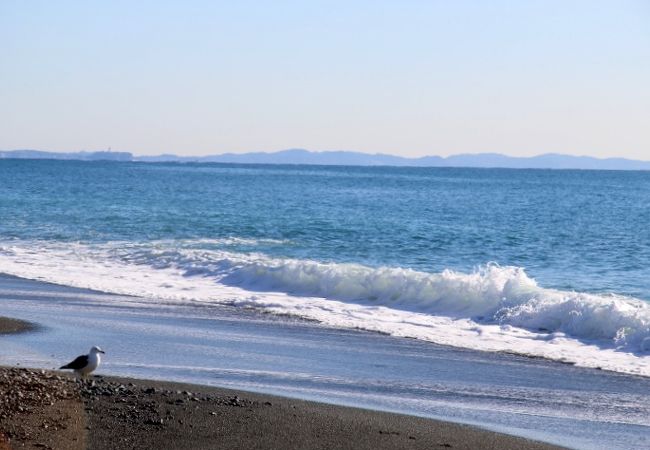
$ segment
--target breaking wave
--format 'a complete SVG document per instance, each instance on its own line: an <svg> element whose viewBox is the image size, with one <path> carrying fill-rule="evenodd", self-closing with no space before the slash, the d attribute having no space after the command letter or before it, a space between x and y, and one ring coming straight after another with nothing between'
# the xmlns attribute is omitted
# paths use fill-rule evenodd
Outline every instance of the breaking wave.
<svg viewBox="0 0 650 450"><path fill-rule="evenodd" d="M402 324L420 323L428 317L472 323L482 333L481 326L495 326L510 339L509 329L519 329L535 334L530 339L574 339L600 348L629 353L642 357L650 351L650 304L642 300L610 294L606 295L542 288L520 268L486 264L469 273L447 270L437 273L426 273L404 268L380 267L376 268L355 264L325 263L308 260L274 258L264 254L250 254L206 248L189 242L160 242L144 244L116 243L98 245L35 243L12 242L0 245L0 271L9 274L79 287L159 299L222 302L267 308L272 311L307 316L336 325L357 327L423 338L415 331L397 332L396 320ZM387 319L392 311L399 315L398 319ZM283 293L282 297L269 297L267 293ZM518 351L511 343L503 350ZM238 288L238 292L229 291L223 287Z"/></svg>

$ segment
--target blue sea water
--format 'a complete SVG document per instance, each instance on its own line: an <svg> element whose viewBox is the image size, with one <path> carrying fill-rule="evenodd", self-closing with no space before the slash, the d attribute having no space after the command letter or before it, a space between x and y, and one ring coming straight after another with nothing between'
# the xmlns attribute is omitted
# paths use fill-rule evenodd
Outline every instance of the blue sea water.
<svg viewBox="0 0 650 450"><path fill-rule="evenodd" d="M240 252L262 252L276 257L301 258L332 262L352 262L372 266L404 267L430 273L450 269L467 272L488 262L521 267L544 286L590 292L612 292L650 300L650 172L455 169L372 167L260 166L205 164L156 164L6 160L0 162L0 239L9 240L99 243L117 241L140 243L158 240L243 239L217 246Z"/></svg>
<svg viewBox="0 0 650 450"><path fill-rule="evenodd" d="M330 325L365 329L480 350L514 352L650 376L650 176L649 172L518 170L443 168L348 167L0 160L0 272L73 286L180 302L226 303L319 320Z"/></svg>

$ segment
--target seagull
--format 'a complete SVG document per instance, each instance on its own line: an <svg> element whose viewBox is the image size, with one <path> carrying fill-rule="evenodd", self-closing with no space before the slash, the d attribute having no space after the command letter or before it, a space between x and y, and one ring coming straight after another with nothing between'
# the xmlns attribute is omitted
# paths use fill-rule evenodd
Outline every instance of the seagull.
<svg viewBox="0 0 650 450"><path fill-rule="evenodd" d="M83 378L84 377L94 371L100 364L101 360L99 353L106 353L97 346L92 346L88 355L83 355L79 356L71 362L59 368L62 369L74 369L75 374Z"/></svg>

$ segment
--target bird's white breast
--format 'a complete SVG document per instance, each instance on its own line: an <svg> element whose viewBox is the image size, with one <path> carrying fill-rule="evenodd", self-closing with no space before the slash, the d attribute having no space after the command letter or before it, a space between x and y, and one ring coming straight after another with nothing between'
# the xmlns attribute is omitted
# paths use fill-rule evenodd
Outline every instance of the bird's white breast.
<svg viewBox="0 0 650 450"><path fill-rule="evenodd" d="M94 371L99 365L101 361L99 353L91 352L88 356L88 364L83 368L78 371L83 375L86 375Z"/></svg>

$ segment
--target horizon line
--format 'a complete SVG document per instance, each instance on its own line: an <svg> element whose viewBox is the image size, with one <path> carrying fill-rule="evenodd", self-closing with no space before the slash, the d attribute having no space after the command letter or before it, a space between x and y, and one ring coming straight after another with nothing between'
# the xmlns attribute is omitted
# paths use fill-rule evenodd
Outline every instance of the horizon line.
<svg viewBox="0 0 650 450"><path fill-rule="evenodd" d="M219 153L210 153L203 155L180 155L175 153L167 152L149 155L145 154L139 154L131 150L115 150L110 147L106 149L88 150L44 150L28 148L0 150L0 154L4 153L25 152L37 152L55 154L87 154L102 153L129 154L135 158L153 158L166 156L180 158L205 158L221 156L243 156L253 154L261 154L270 155L287 152L296 151L306 152L312 154L342 153L357 154L368 156L380 156L410 160L418 160L426 158L434 158L447 159L462 156L497 156L520 160L537 158L545 156L555 156L575 158L587 158L600 161L615 160L623 160L633 162L650 163L650 160L636 159L624 156L593 156L586 154L580 154L549 152L540 153L530 156L516 156L496 151L482 152L466 152L456 153L445 156L437 154L429 154L421 156L403 156L391 153L376 152L372 153L359 150L343 150L339 149L319 150L312 150L300 147L293 147L276 150L251 150L243 152L237 152L227 151Z"/></svg>

